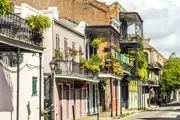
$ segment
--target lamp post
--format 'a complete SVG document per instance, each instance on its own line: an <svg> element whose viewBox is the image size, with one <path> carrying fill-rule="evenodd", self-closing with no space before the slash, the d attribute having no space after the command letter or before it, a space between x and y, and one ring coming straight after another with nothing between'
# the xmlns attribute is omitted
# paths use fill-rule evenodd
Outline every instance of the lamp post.
<svg viewBox="0 0 180 120"><path fill-rule="evenodd" d="M53 100L54 96L54 72L56 68L57 64L57 63L54 57L53 58L52 60L49 64L51 71L51 80L50 85L51 83L50 88L50 120L54 120L54 104Z"/></svg>

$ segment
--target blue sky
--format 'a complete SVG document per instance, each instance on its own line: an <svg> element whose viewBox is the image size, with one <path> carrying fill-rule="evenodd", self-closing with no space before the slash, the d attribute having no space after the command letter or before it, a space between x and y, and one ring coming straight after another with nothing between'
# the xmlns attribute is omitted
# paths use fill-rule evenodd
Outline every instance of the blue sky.
<svg viewBox="0 0 180 120"><path fill-rule="evenodd" d="M119 0L117 1L128 11L138 11L144 21L144 33L145 37L150 38L151 38L151 43L164 57L168 58L169 56L172 52L176 52L177 55L180 56L180 30L180 13L179 15L180 7L180 0ZM97 0L102 1L108 3L106 4L110 4L118 0Z"/></svg>

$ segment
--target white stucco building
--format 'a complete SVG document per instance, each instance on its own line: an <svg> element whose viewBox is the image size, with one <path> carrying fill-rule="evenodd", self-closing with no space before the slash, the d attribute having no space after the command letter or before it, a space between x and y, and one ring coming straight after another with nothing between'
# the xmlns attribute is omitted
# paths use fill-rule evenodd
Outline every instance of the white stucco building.
<svg viewBox="0 0 180 120"><path fill-rule="evenodd" d="M17 60L16 55L14 52L13 55L8 56L9 52L8 54L0 54L4 56L1 56L2 61L0 61L0 91L0 119L3 120L17 120L17 107L19 108L19 120L39 120L40 112L39 104L40 102L40 83L39 85L40 77L40 58L39 54L33 53L21 52L20 63L19 70L20 68L19 77L19 106L17 106L17 99L18 94L17 93L17 68L15 60ZM26 16L32 15L41 14L40 12L29 6L25 4L21 4L21 6L15 6L14 9L15 14L23 18L28 17ZM41 76L42 79L41 84L41 109L44 109L43 106L44 105L43 101L43 82L43 75L42 73ZM41 68L43 74L43 67L43 65ZM26 47L23 49L31 49ZM22 25L24 24L20 23L18 23Z"/></svg>

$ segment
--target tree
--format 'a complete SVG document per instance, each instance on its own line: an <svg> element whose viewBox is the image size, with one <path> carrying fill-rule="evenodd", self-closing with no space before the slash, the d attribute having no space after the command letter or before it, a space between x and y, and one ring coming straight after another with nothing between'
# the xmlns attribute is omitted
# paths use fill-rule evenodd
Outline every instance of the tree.
<svg viewBox="0 0 180 120"><path fill-rule="evenodd" d="M168 94L172 93L170 92L178 88L180 88L180 58L175 55L177 54L173 53L172 53L169 58L164 64L162 78L160 81L161 89Z"/></svg>

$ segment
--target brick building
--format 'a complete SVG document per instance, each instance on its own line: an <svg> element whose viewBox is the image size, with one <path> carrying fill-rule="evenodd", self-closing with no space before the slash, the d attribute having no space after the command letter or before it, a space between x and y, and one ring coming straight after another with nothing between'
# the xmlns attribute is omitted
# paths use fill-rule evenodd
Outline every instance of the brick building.
<svg viewBox="0 0 180 120"><path fill-rule="evenodd" d="M105 2L99 2L95 0L37 0L10 0L14 2L14 4L20 5L21 3L25 3L37 9L46 9L50 6L56 6L58 9L60 18L62 17L70 19L78 23L81 21L84 21L89 24L94 25L105 25L110 24L110 16L112 15L116 18L118 18L118 12L123 11L125 11L123 7L117 2L115 2L112 4L108 6Z"/></svg>

